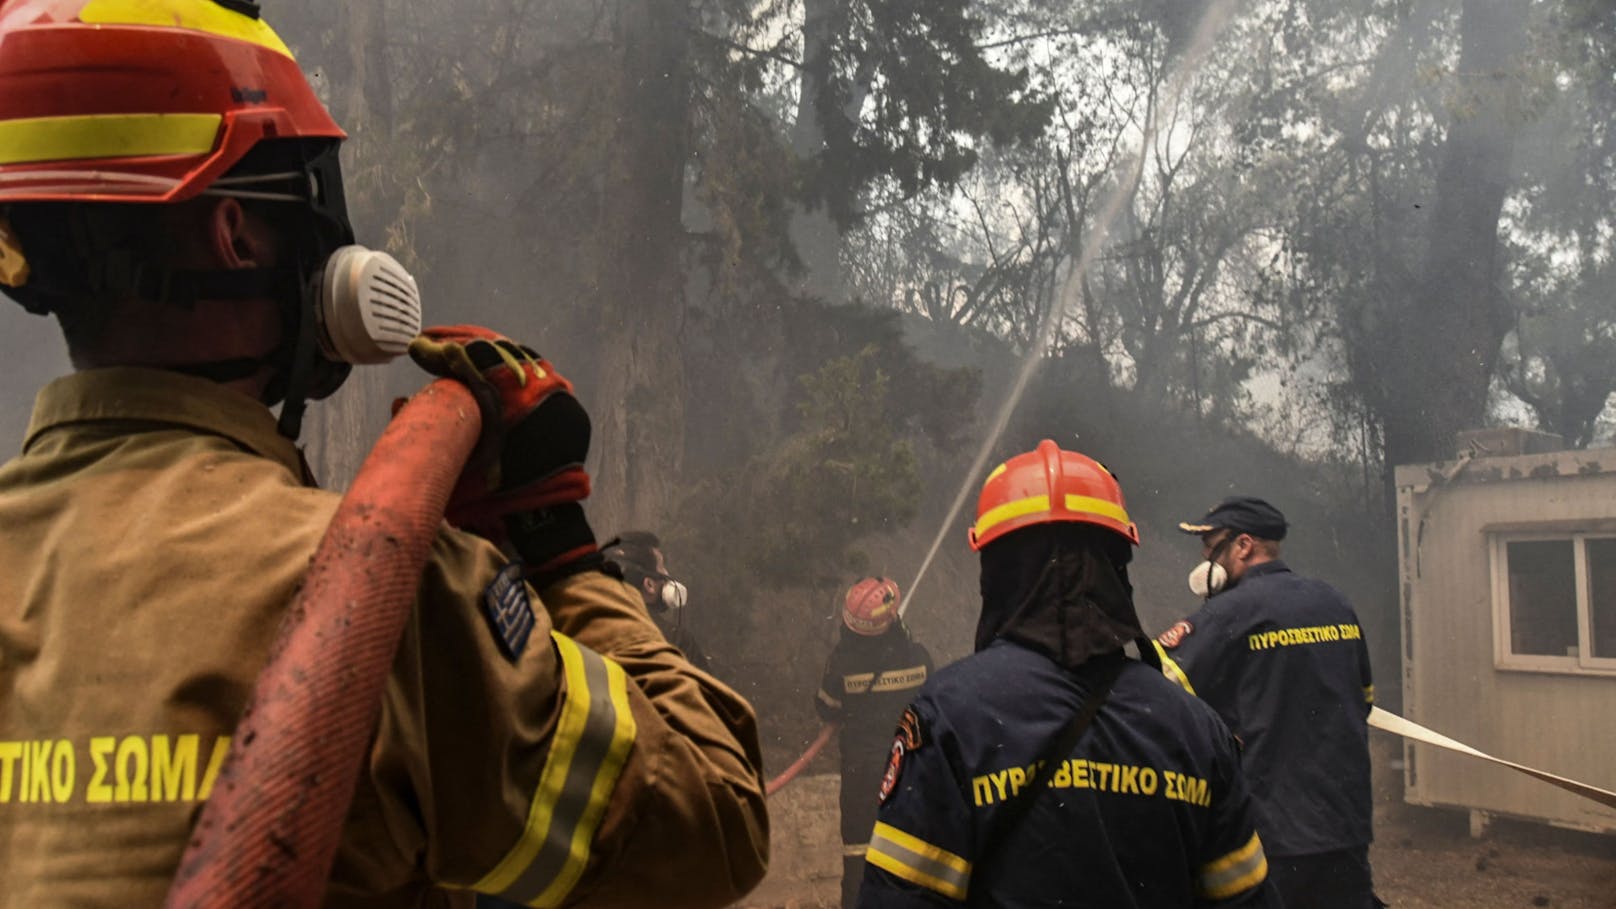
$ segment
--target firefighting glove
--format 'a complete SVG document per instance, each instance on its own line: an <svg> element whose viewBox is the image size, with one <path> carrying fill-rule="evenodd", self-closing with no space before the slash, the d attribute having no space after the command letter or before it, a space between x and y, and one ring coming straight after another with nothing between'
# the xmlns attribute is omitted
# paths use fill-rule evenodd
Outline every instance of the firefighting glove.
<svg viewBox="0 0 1616 909"><path fill-rule="evenodd" d="M450 523L501 544L509 541L523 560L526 573L537 587L601 563L595 539L580 503L590 492L590 480L582 465L588 450L591 429L588 415L572 393L572 384L534 351L486 328L465 325L428 328L411 343L408 351L417 364L433 375L459 380L474 393L483 416L483 435L450 499L446 515Z"/></svg>

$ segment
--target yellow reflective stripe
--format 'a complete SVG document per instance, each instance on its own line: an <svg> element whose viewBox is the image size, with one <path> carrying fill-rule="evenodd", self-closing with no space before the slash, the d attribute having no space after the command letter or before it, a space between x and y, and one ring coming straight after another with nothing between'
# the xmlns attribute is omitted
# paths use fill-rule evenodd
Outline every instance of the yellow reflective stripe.
<svg viewBox="0 0 1616 909"><path fill-rule="evenodd" d="M253 43L289 57L291 52L280 38L265 22L228 9L215 3L178 0L89 0L79 13L79 19L85 23L108 25L129 25L174 28L201 32Z"/></svg>
<svg viewBox="0 0 1616 909"><path fill-rule="evenodd" d="M592 842L637 733L628 698L626 673L617 664L581 646L568 637L552 632L566 684L566 692L522 836L497 866L472 888L536 907L558 906L569 894L587 865Z"/></svg>
<svg viewBox="0 0 1616 909"><path fill-rule="evenodd" d="M1365 702L1372 706L1375 702L1374 691L1374 687L1372 684L1363 687Z"/></svg>
<svg viewBox="0 0 1616 909"><path fill-rule="evenodd" d="M1217 529L1214 525L1193 524L1182 522L1177 527L1186 533L1203 534L1211 531Z"/></svg>
<svg viewBox="0 0 1616 909"><path fill-rule="evenodd" d="M844 693L849 694L867 693L875 677L875 672L843 675L843 685Z"/></svg>
<svg viewBox="0 0 1616 909"><path fill-rule="evenodd" d="M967 894L972 865L959 856L928 843L883 822L877 822L874 828L865 861L898 877L920 885L956 900L964 900Z"/></svg>
<svg viewBox="0 0 1616 909"><path fill-rule="evenodd" d="M915 666L901 669L884 670L869 687L871 693L906 690L923 686L927 679L927 671L924 665Z"/></svg>
<svg viewBox="0 0 1616 909"><path fill-rule="evenodd" d="M213 148L222 118L219 114L99 114L15 119L0 121L0 165L21 164L45 161L198 154L209 152Z"/></svg>
<svg viewBox="0 0 1616 909"><path fill-rule="evenodd" d="M1001 463L990 473L984 483L989 482L1006 472L1007 468L1007 463Z"/></svg>
<svg viewBox="0 0 1616 909"><path fill-rule="evenodd" d="M1065 506L1068 511L1092 514L1108 518L1125 524L1129 523L1130 519L1125 509L1115 503L1093 497L1069 494L1065 498Z"/></svg>
<svg viewBox="0 0 1616 909"><path fill-rule="evenodd" d="M1006 521L1026 515L1049 511L1049 499L1047 495L1037 495L1006 503L991 509L981 516L975 526L976 537L981 538L993 527Z"/></svg>
<svg viewBox="0 0 1616 909"><path fill-rule="evenodd" d="M1168 654L1165 648L1158 642L1152 641L1161 663L1163 674L1170 680L1178 684L1191 695L1196 695L1194 687L1182 669Z"/></svg>
<svg viewBox="0 0 1616 909"><path fill-rule="evenodd" d="M1200 896L1209 899L1225 899L1239 894L1256 886L1266 878L1267 864L1258 834L1254 832L1249 841L1242 847L1202 867L1198 876L1197 890Z"/></svg>

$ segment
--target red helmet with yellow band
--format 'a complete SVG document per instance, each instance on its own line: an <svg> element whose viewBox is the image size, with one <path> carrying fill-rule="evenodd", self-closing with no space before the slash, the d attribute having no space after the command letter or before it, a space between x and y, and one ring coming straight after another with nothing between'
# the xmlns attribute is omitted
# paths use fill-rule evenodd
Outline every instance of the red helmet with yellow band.
<svg viewBox="0 0 1616 909"><path fill-rule="evenodd" d="M6 0L0 3L0 202L175 202L190 198L212 185L260 142L276 139L343 140L345 136L315 95L283 41L258 17L256 4L242 0Z"/></svg>
<svg viewBox="0 0 1616 909"><path fill-rule="evenodd" d="M878 635L886 631L899 618L900 604L900 591L896 583L883 577L867 577L857 582L848 590L844 599L843 622L846 627L858 634L869 636Z"/></svg>
<svg viewBox="0 0 1616 909"><path fill-rule="evenodd" d="M1093 524L1116 533L1138 546L1140 534L1128 514L1121 488L1114 476L1100 463L1080 453L1060 449L1053 441L1043 440L1034 451L1012 457L989 474L980 493L976 521L969 533L970 546L977 551L1000 537L1024 527L1053 522L1075 522Z"/></svg>

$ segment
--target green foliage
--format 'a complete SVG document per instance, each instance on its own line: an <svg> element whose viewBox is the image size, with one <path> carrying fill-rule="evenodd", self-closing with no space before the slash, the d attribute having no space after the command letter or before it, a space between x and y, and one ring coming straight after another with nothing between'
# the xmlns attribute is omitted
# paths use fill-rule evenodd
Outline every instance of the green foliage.
<svg viewBox="0 0 1616 909"><path fill-rule="evenodd" d="M777 449L764 469L766 500L792 519L779 523L760 548L763 564L778 566L777 583L803 583L826 577L830 583L866 570L867 559L854 545L861 537L898 531L915 515L921 492L912 446L897 431L902 422L891 415L888 374L882 368L880 350L871 344L853 356L839 357L800 379L803 397L798 406L803 425ZM801 552L819 554L811 565L800 560Z"/></svg>
<svg viewBox="0 0 1616 909"><path fill-rule="evenodd" d="M804 182L805 199L825 205L833 218L844 227L856 224L870 207L864 193L873 187L900 198L911 198L932 187L953 185L976 164L981 139L1001 146L1031 140L1041 131L1052 110L1049 101L1029 89L1027 71L1003 69L988 60L977 43L985 25L967 0L807 0L808 17L803 70L804 96L812 101L811 108L798 114L815 118L818 134Z"/></svg>

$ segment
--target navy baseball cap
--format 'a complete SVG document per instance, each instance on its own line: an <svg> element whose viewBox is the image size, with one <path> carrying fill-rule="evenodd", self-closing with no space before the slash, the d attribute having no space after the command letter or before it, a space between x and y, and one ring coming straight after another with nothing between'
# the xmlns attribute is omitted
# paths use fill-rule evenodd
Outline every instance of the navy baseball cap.
<svg viewBox="0 0 1616 909"><path fill-rule="evenodd" d="M1179 530L1185 533L1200 535L1219 529L1228 529L1238 533L1245 533L1257 538L1278 541L1285 537L1287 530L1287 521L1279 510L1264 500L1249 496L1233 496L1225 499L1215 506L1197 522L1183 522L1178 525Z"/></svg>

